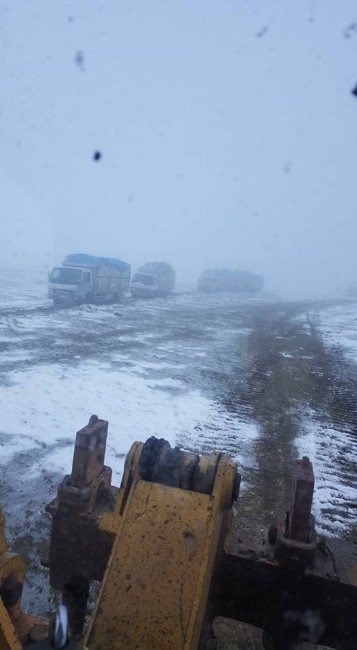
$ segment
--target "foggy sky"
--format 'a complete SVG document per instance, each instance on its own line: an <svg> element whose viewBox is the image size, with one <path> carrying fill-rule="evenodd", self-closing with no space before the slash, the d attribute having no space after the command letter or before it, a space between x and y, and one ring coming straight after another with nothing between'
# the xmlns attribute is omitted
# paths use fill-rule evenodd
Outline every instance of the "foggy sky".
<svg viewBox="0 0 357 650"><path fill-rule="evenodd" d="M205 267L224 266L262 272L270 289L288 291L317 291L335 293L357 278L356 259L357 229L357 98L350 93L357 82L357 4L352 0L306 2L222 0L104 0L48 1L0 0L1 93L0 98L0 165L1 215L0 267L48 268L72 251L119 257L136 265L147 261L165 259L175 265L180 281L193 280ZM96 163L91 156L97 149L104 156Z"/></svg>

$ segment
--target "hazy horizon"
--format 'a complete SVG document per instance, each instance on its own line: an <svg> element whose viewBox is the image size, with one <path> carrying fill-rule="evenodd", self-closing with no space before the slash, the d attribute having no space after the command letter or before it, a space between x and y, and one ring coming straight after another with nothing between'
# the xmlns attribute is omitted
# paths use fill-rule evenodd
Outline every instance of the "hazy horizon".
<svg viewBox="0 0 357 650"><path fill-rule="evenodd" d="M357 99L351 92L357 82L357 7L348 0L338 3L307 2L288 6L282 2L206 1L171 3L157 0L147 3L123 1L119 3L52 2L52 4L0 1L0 21L2 70L0 180L2 207L1 268L49 268L71 252L118 257L131 263L133 269L149 260L168 260L176 269L179 281L192 281L207 267L239 268L263 274L269 291L337 293L357 279L355 252L357 238L355 178ZM101 151L102 159L93 160L94 151Z"/></svg>

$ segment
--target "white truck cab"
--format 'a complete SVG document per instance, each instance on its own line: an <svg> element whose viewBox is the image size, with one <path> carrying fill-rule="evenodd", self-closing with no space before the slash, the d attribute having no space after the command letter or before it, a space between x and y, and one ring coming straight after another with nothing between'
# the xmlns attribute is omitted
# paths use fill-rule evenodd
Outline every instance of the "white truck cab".
<svg viewBox="0 0 357 650"><path fill-rule="evenodd" d="M48 295L56 305L65 304L66 305L120 300L123 295L129 290L130 278L130 265L123 261L112 258L104 258L81 254L75 254L65 257L62 266L55 266L49 275L48 284Z"/></svg>
<svg viewBox="0 0 357 650"><path fill-rule="evenodd" d="M54 303L66 303L71 302L74 304L80 304L84 302L90 302L92 295L92 272L90 269L66 266L54 267L49 276L49 281L48 296L53 299Z"/></svg>
<svg viewBox="0 0 357 650"><path fill-rule="evenodd" d="M132 278L130 290L133 296L144 297L152 297L168 295L174 289L175 283L175 272L171 266L165 262L153 262L145 264L139 268Z"/></svg>

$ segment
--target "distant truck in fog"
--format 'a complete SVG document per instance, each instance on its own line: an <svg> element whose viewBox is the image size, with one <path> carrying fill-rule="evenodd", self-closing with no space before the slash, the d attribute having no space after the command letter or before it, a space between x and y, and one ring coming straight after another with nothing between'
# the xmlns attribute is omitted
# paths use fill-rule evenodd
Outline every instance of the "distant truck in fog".
<svg viewBox="0 0 357 650"><path fill-rule="evenodd" d="M125 293L129 291L131 268L129 264L118 259L113 258L99 257L83 254L71 254L66 257L60 266L54 267L49 275L48 284L48 296L53 299L55 305L66 304L78 304L94 302L102 302L119 301Z"/></svg>
<svg viewBox="0 0 357 650"><path fill-rule="evenodd" d="M133 296L144 297L152 297L168 295L175 288L175 270L166 262L150 262L152 263L147 263L137 269L136 273L132 276L130 291Z"/></svg>
<svg viewBox="0 0 357 650"><path fill-rule="evenodd" d="M262 276L257 274L238 270L220 269L206 269L201 275L198 281L198 290L202 292L223 292L228 291L235 292L254 293L260 291L263 287L264 281Z"/></svg>

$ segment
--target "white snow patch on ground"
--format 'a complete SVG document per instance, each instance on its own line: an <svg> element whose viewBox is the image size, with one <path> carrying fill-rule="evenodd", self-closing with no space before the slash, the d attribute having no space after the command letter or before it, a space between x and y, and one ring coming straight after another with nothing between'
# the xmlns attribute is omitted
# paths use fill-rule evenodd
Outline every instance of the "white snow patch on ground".
<svg viewBox="0 0 357 650"><path fill-rule="evenodd" d="M130 353L111 353L110 356L111 361L114 362L128 362L133 363L130 361L129 354Z"/></svg>
<svg viewBox="0 0 357 650"><path fill-rule="evenodd" d="M296 441L299 457L308 456L314 467L315 483L313 510L316 520L318 532L333 536L338 532L346 531L350 525L356 524L356 514L355 505L357 498L357 482L355 440L351 432L347 431L337 431L318 421L312 412L302 424L300 437ZM343 476L340 475L342 459L349 469L345 469Z"/></svg>
<svg viewBox="0 0 357 650"><path fill-rule="evenodd" d="M1 363L9 363L28 360L28 359L32 357L32 352L29 350L12 350L14 351L5 352L1 352Z"/></svg>
<svg viewBox="0 0 357 650"><path fill-rule="evenodd" d="M160 379L153 379L148 381L147 384L149 387L154 388L162 389L164 390L168 388L177 388L179 389L184 387L184 386L183 382L167 377L168 378Z"/></svg>
<svg viewBox="0 0 357 650"><path fill-rule="evenodd" d="M323 339L324 343L330 346L340 346L344 351L347 357L357 363L357 301L352 301L346 304L337 306L318 312L318 327Z"/></svg>
<svg viewBox="0 0 357 650"><path fill-rule="evenodd" d="M31 272L0 269L0 309L17 308L30 308L51 304L47 297L47 276L46 271L40 272Z"/></svg>
<svg viewBox="0 0 357 650"><path fill-rule="evenodd" d="M242 422L230 416L217 404L203 396L196 390L183 390L183 384L169 377L159 380L151 380L123 371L113 370L110 363L89 361L74 367L68 368L58 364L9 373L9 385L0 387L0 398L2 405L2 420L0 434L9 436L9 444L3 447L7 454L1 454L0 465L6 462L18 452L26 449L41 448L41 460L28 476L34 477L44 469L58 471L62 474L70 473L72 460L75 432L86 424L92 412L109 420L109 430L106 461L113 469L114 484L118 484L126 454L135 440L145 440L151 435L166 438L171 443L193 448L198 451L229 450L231 437L236 452L237 435L241 441L241 451L237 459L252 455L252 440L259 434L256 426L249 422ZM49 446L49 453L42 456L45 445Z"/></svg>
<svg viewBox="0 0 357 650"><path fill-rule="evenodd" d="M36 439L28 435L16 434L12 436L10 434L8 439L5 439L0 442L0 466L3 466L17 454L24 452L30 448L39 448L42 444Z"/></svg>
<svg viewBox="0 0 357 650"><path fill-rule="evenodd" d="M177 364L164 362L160 363L150 362L144 362L142 365L143 368L147 370L154 370L171 369L173 368L178 369L182 369L186 368L186 364Z"/></svg>

